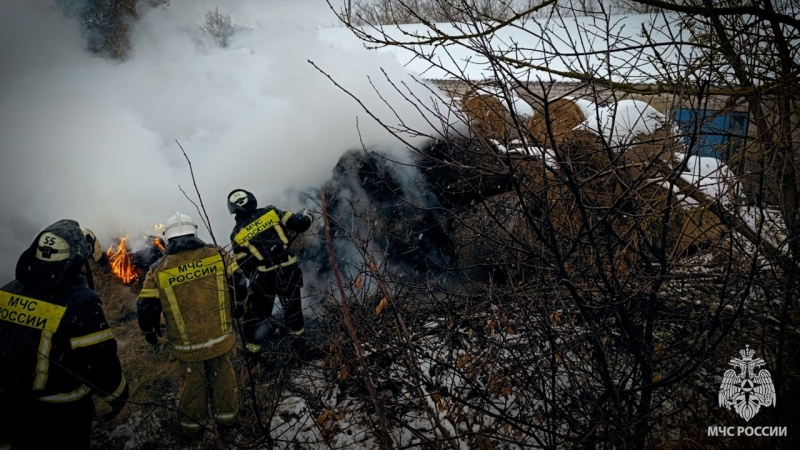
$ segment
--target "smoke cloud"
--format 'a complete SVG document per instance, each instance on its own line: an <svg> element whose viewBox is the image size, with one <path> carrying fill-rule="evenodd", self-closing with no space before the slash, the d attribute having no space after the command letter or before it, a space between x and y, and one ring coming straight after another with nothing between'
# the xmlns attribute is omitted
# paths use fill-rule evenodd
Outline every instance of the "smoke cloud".
<svg viewBox="0 0 800 450"><path fill-rule="evenodd" d="M200 216L186 194L199 206L189 165L180 148L186 151L217 242L227 246L233 222L225 207L226 194L237 187L252 190L262 205L273 204L283 209L302 208L290 193L323 184L343 152L364 145L403 150L401 144L365 113L361 107L308 61L313 62L392 126L401 121L423 132L431 126L385 82L384 70L395 85L418 86L420 98L432 96L388 54L364 49L345 30L330 30L337 23L325 0L299 0L291 2L171 0L169 7L150 10L132 27L130 57L121 63L91 55L77 20L60 14L47 0L5 0L0 8L0 133L2 208L0 219L0 277L4 283L12 279L17 258L42 228L60 219L71 218L92 229L107 249L116 236L127 236L134 247L177 210L191 215L200 224ZM201 30L208 10L229 15L237 29L224 49ZM394 108L390 110L375 91L373 83ZM352 40L347 43L331 40L333 35ZM201 227L200 237L210 241L210 234Z"/></svg>

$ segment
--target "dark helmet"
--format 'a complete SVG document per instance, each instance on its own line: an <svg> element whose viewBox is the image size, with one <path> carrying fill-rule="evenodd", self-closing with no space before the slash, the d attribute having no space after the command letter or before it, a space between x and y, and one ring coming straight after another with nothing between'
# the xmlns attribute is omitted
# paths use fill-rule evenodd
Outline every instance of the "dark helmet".
<svg viewBox="0 0 800 450"><path fill-rule="evenodd" d="M228 209L231 214L249 212L254 211L257 207L257 200L251 192L241 189L235 189L227 196L227 203Z"/></svg>
<svg viewBox="0 0 800 450"><path fill-rule="evenodd" d="M68 273L78 270L92 254L83 231L77 221L65 219L54 223L40 232L29 248L23 252L17 263L16 270L16 279L26 286L37 286L43 288L51 288L59 284Z"/></svg>

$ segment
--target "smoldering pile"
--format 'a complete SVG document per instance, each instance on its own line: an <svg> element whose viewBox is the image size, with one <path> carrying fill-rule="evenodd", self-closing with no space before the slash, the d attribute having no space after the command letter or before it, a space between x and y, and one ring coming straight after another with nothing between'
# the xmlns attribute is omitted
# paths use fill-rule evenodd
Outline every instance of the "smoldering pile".
<svg viewBox="0 0 800 450"><path fill-rule="evenodd" d="M377 150L366 151L352 150L344 153L332 171L332 177L317 191L306 194L308 198L318 199L324 193L335 256L340 269L352 275L370 261L379 264L385 263L397 269L396 274L409 277L425 276L440 272L450 266L452 251L449 235L442 221L439 200L422 174L416 167L396 160L390 154ZM307 272L313 272L323 277L331 270L323 231L320 226L301 238L295 247Z"/></svg>
<svg viewBox="0 0 800 450"><path fill-rule="evenodd" d="M465 108L475 110L466 114L474 127L469 134L431 142L414 153L410 161L400 161L378 150L350 151L343 155L324 187L336 256L344 266L371 259L389 263L415 276L452 273L478 280L501 280L513 275L550 268L552 256L562 251L573 252L593 226L598 248L606 248L609 264L624 271L633 269L636 259L657 257L653 249L660 248L669 255L684 255L716 242L727 231L722 222L702 205L687 203L666 181L680 163L679 154L686 151L668 121L661 121L658 127L632 128L630 135L614 143L605 142L587 113L587 103L564 98L549 104L546 114L540 105L526 121L509 120L509 111L499 111L504 102L490 101L484 96L465 96ZM323 272L330 269L321 233L298 246L304 260ZM516 140L517 147L497 145L497 138ZM636 105L643 116L657 114L647 105ZM525 126L510 129L515 122Z"/></svg>

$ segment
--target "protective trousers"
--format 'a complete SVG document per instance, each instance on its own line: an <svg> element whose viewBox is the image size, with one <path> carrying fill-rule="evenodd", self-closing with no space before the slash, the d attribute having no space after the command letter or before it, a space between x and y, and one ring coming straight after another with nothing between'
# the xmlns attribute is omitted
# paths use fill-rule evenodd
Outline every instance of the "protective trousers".
<svg viewBox="0 0 800 450"><path fill-rule="evenodd" d="M18 397L0 395L0 449L13 448L17 450L66 449L76 449L87 450L91 448L91 436L92 424L95 408L91 395L86 395L78 400L60 403L41 402L32 396Z"/></svg>
<svg viewBox="0 0 800 450"><path fill-rule="evenodd" d="M301 270L296 263L292 265L266 272L259 272L251 282L251 292L248 298L248 307L243 319L243 324L247 350L253 352L259 352L263 339L258 329L271 319L275 296L279 298L283 309L287 327L292 334L301 334L304 329L304 319L302 311L301 290L304 281Z"/></svg>
<svg viewBox="0 0 800 450"><path fill-rule="evenodd" d="M236 420L239 405L236 374L231 363L231 350L218 357L204 361L192 362L179 361L182 372L180 383L179 408L181 413L180 424L183 429L190 432L198 431L204 428L207 424L209 400L211 404L211 409L218 423L223 424L228 424Z"/></svg>

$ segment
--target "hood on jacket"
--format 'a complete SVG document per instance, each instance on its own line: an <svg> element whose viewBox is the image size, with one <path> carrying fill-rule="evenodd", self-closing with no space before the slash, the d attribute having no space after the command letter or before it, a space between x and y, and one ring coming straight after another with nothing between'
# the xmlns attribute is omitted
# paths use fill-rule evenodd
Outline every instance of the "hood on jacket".
<svg viewBox="0 0 800 450"><path fill-rule="evenodd" d="M55 222L38 234L29 248L22 253L16 265L16 279L21 283L29 287L44 289L50 289L60 284L68 273L77 271L91 254L88 244L79 223L73 220L66 219Z"/></svg>
<svg viewBox="0 0 800 450"><path fill-rule="evenodd" d="M166 249L165 254L169 255L202 247L206 245L204 241L193 235L186 235L169 239Z"/></svg>

